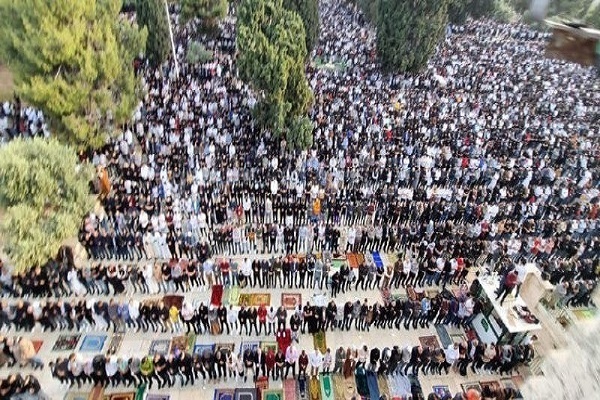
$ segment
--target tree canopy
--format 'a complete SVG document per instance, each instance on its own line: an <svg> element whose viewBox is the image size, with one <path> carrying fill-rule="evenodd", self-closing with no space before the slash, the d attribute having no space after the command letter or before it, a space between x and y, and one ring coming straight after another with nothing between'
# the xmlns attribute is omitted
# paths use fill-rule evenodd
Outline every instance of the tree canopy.
<svg viewBox="0 0 600 400"><path fill-rule="evenodd" d="M210 29L214 28L219 20L227 16L228 4L227 0L180 0L181 10L181 16L184 21L188 21L196 18L200 19L200 22L205 29Z"/></svg>
<svg viewBox="0 0 600 400"><path fill-rule="evenodd" d="M318 0L283 0L283 6L288 10L296 12L300 17L304 25L306 42L307 53L310 53L318 41L319 29L319 17Z"/></svg>
<svg viewBox="0 0 600 400"><path fill-rule="evenodd" d="M387 71L405 71L416 72L425 66L428 60L433 54L437 45L444 35L448 19L447 12L448 0L380 0L378 7L377 30L377 52L383 68Z"/></svg>
<svg viewBox="0 0 600 400"><path fill-rule="evenodd" d="M30 140L20 139L12 141L0 149L0 206L5 212L1 227L5 250L19 271L46 262L49 258L54 257L64 240L76 236L82 217L93 207L93 199L89 194L89 181L92 176L91 171L85 166L79 165L76 153L72 147L61 144L56 139L48 140L37 138Z"/></svg>
<svg viewBox="0 0 600 400"><path fill-rule="evenodd" d="M282 0L243 0L238 11L238 35L237 40L238 54L238 65L241 78L249 82L260 93L262 98L257 108L256 116L263 128L272 130L275 135L285 135L289 143L299 145L307 145L308 140L298 140L294 136L298 129L290 130L291 126L307 127L304 123L296 119L305 116L313 101L313 96L306 79L304 63L307 53L305 41L296 39L305 36L303 23L297 13L285 9L282 5Z"/></svg>
<svg viewBox="0 0 600 400"><path fill-rule="evenodd" d="M148 35L146 47L146 55L151 65L155 67L159 66L168 58L171 45L170 42L169 24L163 0L137 0L136 5L136 15L138 24L142 27L146 27L148 31Z"/></svg>
<svg viewBox="0 0 600 400"><path fill-rule="evenodd" d="M49 118L54 132L59 132L66 141L80 148L102 146L113 123L121 123L130 117L136 102L136 80L134 76L132 55L136 55L143 51L147 32L119 17L122 0L60 0L22 0L18 1L0 0L0 18L4 21L0 28L0 59L10 70L15 78L16 90L25 102L43 110Z"/></svg>

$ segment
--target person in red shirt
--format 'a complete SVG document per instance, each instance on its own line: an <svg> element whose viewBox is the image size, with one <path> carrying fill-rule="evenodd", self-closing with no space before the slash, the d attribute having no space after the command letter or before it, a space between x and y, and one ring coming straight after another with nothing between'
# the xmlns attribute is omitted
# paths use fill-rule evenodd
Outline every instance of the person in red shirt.
<svg viewBox="0 0 600 400"><path fill-rule="evenodd" d="M266 372L266 377L270 377L268 376L271 375L272 379L275 380L275 367L274 369L275 363L275 354L273 350L273 348L269 347L265 358Z"/></svg>
<svg viewBox="0 0 600 400"><path fill-rule="evenodd" d="M299 367L299 375L306 375L306 371L309 361L308 356L305 351L306 350L302 350L300 355L298 359Z"/></svg>
<svg viewBox="0 0 600 400"><path fill-rule="evenodd" d="M267 314L267 310L264 304L261 304L258 309L257 314L258 312L259 327L258 332L259 336L261 334L264 326L265 336L267 333L267 328L266 324Z"/></svg>
<svg viewBox="0 0 600 400"><path fill-rule="evenodd" d="M500 286L497 292L496 300L500 299L500 305L502 305L506 297L511 293L518 283L518 274L514 269L509 272L501 282Z"/></svg>
<svg viewBox="0 0 600 400"><path fill-rule="evenodd" d="M230 266L229 262L225 259L223 259L219 265L219 266L221 273L223 283L225 287L231 286L230 285L230 281L231 283L230 276Z"/></svg>

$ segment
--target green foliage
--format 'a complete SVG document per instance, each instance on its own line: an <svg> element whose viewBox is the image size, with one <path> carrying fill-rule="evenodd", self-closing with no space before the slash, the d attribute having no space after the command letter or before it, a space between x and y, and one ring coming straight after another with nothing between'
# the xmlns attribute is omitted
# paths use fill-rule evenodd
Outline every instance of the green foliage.
<svg viewBox="0 0 600 400"><path fill-rule="evenodd" d="M469 7L469 13L472 17L476 19L485 18L490 18L492 17L496 7L496 0L471 0Z"/></svg>
<svg viewBox="0 0 600 400"><path fill-rule="evenodd" d="M131 55L142 50L146 33L118 19L122 0L65 0L61 1L49 0L0 0L0 17L4 23L0 26L0 59L11 71L15 79L17 91L25 102L43 110L51 122L53 131L62 133L66 141L78 147L98 147L105 144L106 134L114 123L122 123L130 116L136 101L136 88ZM121 40L124 32L128 35L129 40Z"/></svg>
<svg viewBox="0 0 600 400"><path fill-rule="evenodd" d="M318 0L283 0L283 6L288 10L296 12L301 18L304 26L306 37L306 43L307 53L310 53L318 41L319 27L319 17Z"/></svg>
<svg viewBox="0 0 600 400"><path fill-rule="evenodd" d="M205 48L204 45L195 41L190 43L187 49L186 57L186 61L191 64L205 63L213 59L213 53Z"/></svg>
<svg viewBox="0 0 600 400"><path fill-rule="evenodd" d="M464 24L466 20L469 15L471 4L473 0L450 0L448 7L448 19L450 23L458 25Z"/></svg>
<svg viewBox="0 0 600 400"><path fill-rule="evenodd" d="M263 96L256 110L256 117L263 128L272 130L275 135L287 135L290 127L295 119L305 115L312 104L313 96L306 80L304 61L307 55L305 40L296 40L305 36L304 27L299 15L282 7L282 0L243 0L238 10L238 30L237 34L238 66L241 78L250 83Z"/></svg>
<svg viewBox="0 0 600 400"><path fill-rule="evenodd" d="M517 14L510 4L508 4L506 0L494 0L494 9L492 14L492 18L497 21L503 23L508 23L515 22L518 18Z"/></svg>
<svg viewBox="0 0 600 400"><path fill-rule="evenodd" d="M200 19L202 25L205 29L209 30L215 27L220 19L224 18L227 14L228 8L227 0L180 0L181 8L181 17L184 22L197 18Z"/></svg>
<svg viewBox="0 0 600 400"><path fill-rule="evenodd" d="M137 0L136 6L137 20L139 26L147 28L148 34L146 49L147 57L152 66L156 67L162 64L168 57L170 50L170 38L168 22L165 6L163 0Z"/></svg>
<svg viewBox="0 0 600 400"><path fill-rule="evenodd" d="M366 19L370 22L375 25L377 24L378 13L378 9L380 0L348 0L353 4L357 6L363 13Z"/></svg>
<svg viewBox="0 0 600 400"><path fill-rule="evenodd" d="M428 60L433 54L438 43L443 37L447 23L447 6L450 0L380 0L378 9L377 30L377 52L383 68L387 71L402 71L417 72L425 66Z"/></svg>
<svg viewBox="0 0 600 400"><path fill-rule="evenodd" d="M307 116L304 116L293 119L290 125L288 133L286 136L287 144L293 148L302 149L310 148L313 143L313 124L311 120Z"/></svg>
<svg viewBox="0 0 600 400"><path fill-rule="evenodd" d="M43 139L38 138L31 140L15 139L0 149L0 206L5 212L1 227L5 250L19 271L43 263L55 255L64 240L76 235L83 216L93 207L93 199L88 193L88 181L93 176L89 168L78 164L78 158L73 148L61 144L54 140L47 141Z"/></svg>
<svg viewBox="0 0 600 400"><path fill-rule="evenodd" d="M600 3L597 3L592 6L591 6L586 15L585 19L588 24L596 29L600 29Z"/></svg>

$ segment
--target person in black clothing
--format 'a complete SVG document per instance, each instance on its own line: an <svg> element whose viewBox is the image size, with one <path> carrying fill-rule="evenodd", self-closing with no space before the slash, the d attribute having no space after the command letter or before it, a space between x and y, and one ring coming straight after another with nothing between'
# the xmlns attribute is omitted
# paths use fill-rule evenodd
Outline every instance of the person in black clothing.
<svg viewBox="0 0 600 400"><path fill-rule="evenodd" d="M218 317L221 328L221 332L225 332L225 328L227 329L227 333L229 336L230 332L230 327L227 321L227 309L223 303L218 309L217 312Z"/></svg>
<svg viewBox="0 0 600 400"><path fill-rule="evenodd" d="M208 309L204 303L202 302L199 306L197 313L197 317L199 322L198 326L203 328L202 333L206 334L210 331L210 327L208 319Z"/></svg>
<svg viewBox="0 0 600 400"><path fill-rule="evenodd" d="M251 336L252 334L253 328L255 333L253 334L258 335L257 313L257 309L255 307L251 307L247 312L250 327L249 330Z"/></svg>
<svg viewBox="0 0 600 400"><path fill-rule="evenodd" d="M404 372L405 376L408 372L408 369L412 367L412 374L414 375L418 375L418 370L421 364L421 356L423 352L423 348L419 345L418 346L414 346L411 351L411 355L410 360L405 367Z"/></svg>
<svg viewBox="0 0 600 400"><path fill-rule="evenodd" d="M238 313L238 318L240 326L240 335L242 332L242 330L244 330L246 335L249 335L248 326L248 322L249 314L247 309L242 305Z"/></svg>

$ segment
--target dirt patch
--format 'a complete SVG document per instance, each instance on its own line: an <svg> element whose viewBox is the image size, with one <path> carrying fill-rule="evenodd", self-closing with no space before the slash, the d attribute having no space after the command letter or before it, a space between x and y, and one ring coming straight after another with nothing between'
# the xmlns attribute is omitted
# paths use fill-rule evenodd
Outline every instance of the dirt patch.
<svg viewBox="0 0 600 400"><path fill-rule="evenodd" d="M13 98L14 90L14 82L13 77L10 71L4 66L0 64L0 101L9 100Z"/></svg>

